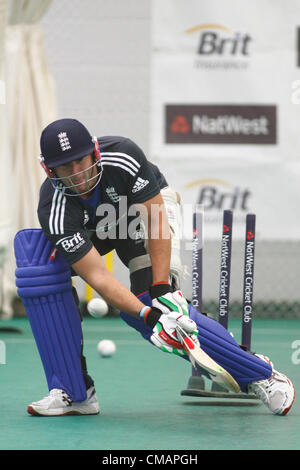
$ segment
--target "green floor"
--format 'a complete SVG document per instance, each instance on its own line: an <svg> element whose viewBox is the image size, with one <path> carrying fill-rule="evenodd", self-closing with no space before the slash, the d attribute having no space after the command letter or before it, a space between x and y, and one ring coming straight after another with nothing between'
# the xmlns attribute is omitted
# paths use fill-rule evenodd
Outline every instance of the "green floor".
<svg viewBox="0 0 300 470"><path fill-rule="evenodd" d="M0 322L0 327L13 326L22 330L22 334L0 332L0 340L4 341L6 348L6 364L0 364L0 397L1 403L0 420L1 424L0 449L52 449L89 449L102 450L127 449L160 450L263 449L300 449L300 402L296 398L293 408L286 417L273 416L265 406L230 406L228 401L222 406L191 397L181 396L180 391L186 387L191 371L189 364L184 360L161 352L146 342L118 318L93 319L85 317L84 324L85 352L88 362L89 371L94 378L102 412L97 416L49 418L29 416L26 411L27 405L32 401L40 399L48 393L42 367L27 319L17 319ZM277 369L285 373L293 380L296 390L300 390L300 364L296 363L300 356L292 346L293 341L300 340L299 320L257 320L253 327L253 349L271 356ZM99 357L96 348L97 342L104 337L116 341L117 351L114 357L105 359ZM240 334L238 320L231 320L230 328L238 341Z"/></svg>

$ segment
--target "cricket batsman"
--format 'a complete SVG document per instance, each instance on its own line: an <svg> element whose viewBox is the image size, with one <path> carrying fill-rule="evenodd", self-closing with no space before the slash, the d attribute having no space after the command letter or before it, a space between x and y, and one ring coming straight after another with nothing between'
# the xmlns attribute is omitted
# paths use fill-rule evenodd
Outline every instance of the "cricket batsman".
<svg viewBox="0 0 300 470"><path fill-rule="evenodd" d="M123 320L138 331L149 342L163 351L174 354L185 360L189 359L187 344L205 354L208 360L203 362L203 372L210 378L222 379L225 372L244 393L254 392L274 414L285 415L292 406L295 394L293 385L287 377L274 369L273 365L266 357L244 351L226 330L217 322L196 310L188 303L180 289L180 279L182 272L179 241L181 205L179 195L171 188L157 166L148 161L142 150L131 139L115 136L93 137L81 122L70 118L54 121L43 130L40 141L41 151L40 162L46 173L46 178L41 187L38 213L41 229L28 229L17 232L14 245L17 265L16 280L19 294L25 306L46 376L49 392L46 397L29 405L28 411L31 415L54 416L99 414L100 409L93 379L88 371L86 359L83 353L83 341L78 296L72 284L72 276L79 276L110 304L118 309ZM130 291L107 270L102 256L114 250L129 271ZM207 366L213 364L215 375Z"/></svg>

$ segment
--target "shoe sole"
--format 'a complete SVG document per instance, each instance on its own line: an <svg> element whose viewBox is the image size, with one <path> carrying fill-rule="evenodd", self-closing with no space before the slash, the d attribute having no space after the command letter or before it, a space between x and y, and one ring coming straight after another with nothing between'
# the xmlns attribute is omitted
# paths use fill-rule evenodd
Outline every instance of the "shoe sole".
<svg viewBox="0 0 300 470"><path fill-rule="evenodd" d="M59 412L58 410L53 412L53 413L48 414L41 412L39 412L31 406L29 405L27 409L27 412L32 415L35 416L55 417L60 416L82 415L95 415L100 413L100 410L92 412L85 413L77 410L71 410L67 412Z"/></svg>

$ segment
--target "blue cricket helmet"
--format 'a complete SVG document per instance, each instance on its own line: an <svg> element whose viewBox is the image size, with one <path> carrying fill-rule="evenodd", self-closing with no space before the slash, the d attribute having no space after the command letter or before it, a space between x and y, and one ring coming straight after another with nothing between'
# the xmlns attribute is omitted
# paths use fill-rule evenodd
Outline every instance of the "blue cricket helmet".
<svg viewBox="0 0 300 470"><path fill-rule="evenodd" d="M59 119L49 124L42 132L40 141L41 153L45 164L49 169L72 161L83 157L94 152L95 142L86 127L76 119L66 118L68 119Z"/></svg>

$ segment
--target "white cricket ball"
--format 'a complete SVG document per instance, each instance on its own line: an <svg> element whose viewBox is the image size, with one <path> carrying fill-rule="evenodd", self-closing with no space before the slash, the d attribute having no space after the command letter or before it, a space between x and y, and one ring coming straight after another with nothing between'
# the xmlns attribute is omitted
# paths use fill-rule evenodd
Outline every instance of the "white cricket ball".
<svg viewBox="0 0 300 470"><path fill-rule="evenodd" d="M102 340L98 343L97 348L97 349L99 353L102 357L110 357L115 354L116 350L116 346L114 342L110 340Z"/></svg>
<svg viewBox="0 0 300 470"><path fill-rule="evenodd" d="M106 315L108 315L107 314L109 310L108 305L104 299L98 298L93 298L93 299L89 301L87 305L87 309L90 315L96 318L102 317Z"/></svg>

